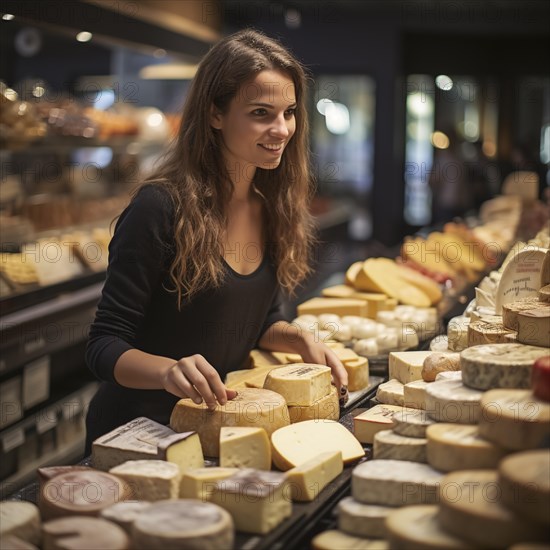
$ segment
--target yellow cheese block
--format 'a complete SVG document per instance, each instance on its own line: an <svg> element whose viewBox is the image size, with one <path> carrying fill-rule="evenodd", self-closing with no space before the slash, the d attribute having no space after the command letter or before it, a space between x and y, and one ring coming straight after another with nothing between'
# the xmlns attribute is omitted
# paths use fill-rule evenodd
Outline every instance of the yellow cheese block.
<svg viewBox="0 0 550 550"><path fill-rule="evenodd" d="M298 315L303 315L307 314L318 315L325 313L333 313L341 316L348 315L355 315L363 317L368 317L368 308L367 304L364 300L350 299L324 298L315 297L297 306Z"/></svg>
<svg viewBox="0 0 550 550"><path fill-rule="evenodd" d="M253 468L261 470L271 470L271 447L269 438L264 428L244 427L222 427L220 431L220 466L226 468Z"/></svg>
<svg viewBox="0 0 550 550"><path fill-rule="evenodd" d="M317 401L310 406L289 406L288 408L290 420L291 423L300 422L308 420L323 419L338 420L340 413L339 398L337 390L335 386L331 386L330 393Z"/></svg>
<svg viewBox="0 0 550 550"><path fill-rule="evenodd" d="M262 366L274 366L282 363L279 360L272 352L258 349L253 349L249 354L251 364L251 368L254 368Z"/></svg>
<svg viewBox="0 0 550 550"><path fill-rule="evenodd" d="M191 425L199 435L203 451L205 456L215 457L219 456L219 439L221 426L240 426L263 427L269 435L280 428L289 425L289 417L287 405L283 397L275 392L264 389L243 388L238 390L238 395L224 405L218 405L215 410L210 411L204 402L196 405L191 399L182 399L176 403L170 418L170 427L177 432L188 432Z"/></svg>
<svg viewBox="0 0 550 550"><path fill-rule="evenodd" d="M352 299L363 300L367 303L368 313L368 317L374 319L379 311L384 310L388 297L383 293L362 292L354 288L347 285L336 285L322 290L322 296L329 298Z"/></svg>
<svg viewBox="0 0 550 550"><path fill-rule="evenodd" d="M254 368L230 372L226 376L225 384L227 388L238 390L246 387L257 388L262 388L266 377L269 372L275 368L279 367L276 365L269 365L265 366L261 366Z"/></svg>
<svg viewBox="0 0 550 550"><path fill-rule="evenodd" d="M201 468L191 469L184 472L181 481L179 498L185 498L196 499L204 501L208 500L212 492L215 483L232 476L238 472L238 468L207 467Z"/></svg>
<svg viewBox="0 0 550 550"><path fill-rule="evenodd" d="M352 287L355 287L356 278L358 273L362 267L362 261L358 261L353 263L347 270L345 276L345 280L346 284Z"/></svg>
<svg viewBox="0 0 550 550"><path fill-rule="evenodd" d="M356 360L343 362L344 367L348 375L348 390L353 392L361 390L365 388L369 385L369 363L367 358L357 356Z"/></svg>

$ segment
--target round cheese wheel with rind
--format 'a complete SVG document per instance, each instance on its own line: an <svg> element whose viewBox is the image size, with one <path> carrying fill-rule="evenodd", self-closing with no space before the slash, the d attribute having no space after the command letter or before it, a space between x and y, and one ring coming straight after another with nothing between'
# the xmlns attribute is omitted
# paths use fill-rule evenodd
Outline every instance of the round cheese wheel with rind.
<svg viewBox="0 0 550 550"><path fill-rule="evenodd" d="M404 410L395 412L392 418L394 423L393 431L397 434L402 436L416 438L425 438L427 428L435 423L435 421L429 417L425 411L421 410L417 410L413 411L409 410Z"/></svg>
<svg viewBox="0 0 550 550"><path fill-rule="evenodd" d="M519 326L518 321L518 314L522 312L538 308L546 309L550 308L549 304L540 303L538 296L530 297L503 305L502 314L502 322L505 328L511 330L518 331Z"/></svg>
<svg viewBox="0 0 550 550"><path fill-rule="evenodd" d="M427 428L427 461L433 467L441 471L447 472L464 469L487 469L496 468L499 462L508 452L502 448L480 437L478 426L472 425L437 423Z"/></svg>
<svg viewBox="0 0 550 550"><path fill-rule="evenodd" d="M462 380L465 386L480 390L487 390L497 388L514 388L519 389L531 387L532 368L535 361L539 358L548 355L548 349L520 344L496 344L492 345L483 345L470 347L461 352L460 357L462 372Z"/></svg>
<svg viewBox="0 0 550 550"><path fill-rule="evenodd" d="M376 397L379 402L384 404L400 406L404 406L404 385L396 379L390 379L390 380L379 385L377 390Z"/></svg>
<svg viewBox="0 0 550 550"><path fill-rule="evenodd" d="M145 501L128 501L126 502L118 502L109 507L102 510L100 514L101 518L114 523L120 526L130 535L133 523L139 514L151 506L151 502Z"/></svg>
<svg viewBox="0 0 550 550"><path fill-rule="evenodd" d="M506 343L514 343L517 339L517 332L505 328L501 321L497 322L491 322L484 320L472 321L468 326L468 347L479 345Z"/></svg>
<svg viewBox="0 0 550 550"><path fill-rule="evenodd" d="M446 380L457 380L461 381L462 379L462 371L444 371L446 372L441 372L437 374L436 379L435 381Z"/></svg>
<svg viewBox="0 0 550 550"><path fill-rule="evenodd" d="M502 502L520 516L530 521L534 521L548 525L550 521L550 449L545 449L512 454L501 461L498 468L499 474L499 484L502 491Z"/></svg>
<svg viewBox="0 0 550 550"><path fill-rule="evenodd" d="M549 303L550 303L550 284L544 286L539 289L538 294L538 298L540 302Z"/></svg>
<svg viewBox="0 0 550 550"><path fill-rule="evenodd" d="M41 537L41 528L39 508L32 503L23 501L2 501L0 504L0 538L4 539L6 537L13 536L35 545L39 545Z"/></svg>
<svg viewBox="0 0 550 550"><path fill-rule="evenodd" d="M284 471L304 463L322 453L341 450L343 462L347 464L361 458L365 455L364 449L352 433L340 423L330 420L308 420L310 421L299 422L276 430L271 436L273 462L277 468Z"/></svg>
<svg viewBox="0 0 550 550"><path fill-rule="evenodd" d="M374 504L388 506L399 506L419 504L435 504L438 500L438 489L439 483L443 477L442 473L423 463L394 460L370 460L359 465L352 471L352 495L355 500L368 504Z"/></svg>
<svg viewBox="0 0 550 550"><path fill-rule="evenodd" d="M548 534L545 529L523 519L516 515L502 503L502 494L498 482L498 476L496 470L463 470L446 475L442 480L439 493L440 497L439 522L444 530L481 548L506 548L513 544L520 542L543 541Z"/></svg>
<svg viewBox="0 0 550 550"><path fill-rule="evenodd" d="M122 528L104 519L92 517L63 517L46 522L43 526L43 550L83 550L88 549L125 550L129 548L129 538Z"/></svg>
<svg viewBox="0 0 550 550"><path fill-rule="evenodd" d="M178 550L182 548L189 550L226 550L233 547L234 537L234 523L229 513L218 505L193 499L179 499L175 500L158 501L138 516L134 522L132 530L133 547L148 549Z"/></svg>
<svg viewBox="0 0 550 550"><path fill-rule="evenodd" d="M339 502L337 509L338 519L338 529L350 535L367 538L382 539L386 537L385 519L394 507L366 504L357 501L352 497L346 497Z"/></svg>
<svg viewBox="0 0 550 550"><path fill-rule="evenodd" d="M403 436L396 433L392 430L385 430L375 433L373 447L373 458L377 459L400 460L427 463L426 452L426 439Z"/></svg>
<svg viewBox="0 0 550 550"><path fill-rule="evenodd" d="M429 550L471 550L472 546L459 538L449 534L441 528L437 519L438 505L418 505L416 506L408 506L393 510L388 516L386 521L387 537L390 543L390 548L398 550L422 549Z"/></svg>
<svg viewBox="0 0 550 550"><path fill-rule="evenodd" d="M426 411L430 417L438 422L445 422L467 424L474 424L478 422L480 414L480 401L483 392L467 387L459 380L437 380L426 387Z"/></svg>
<svg viewBox="0 0 550 550"><path fill-rule="evenodd" d="M352 536L339 530L328 530L317 535L312 539L311 544L312 550L329 550L342 549L365 550L390 550L388 543L383 540L370 539Z"/></svg>
<svg viewBox="0 0 550 550"><path fill-rule="evenodd" d="M39 505L42 517L45 520L68 516L98 516L101 510L117 502L133 498L131 487L123 480L114 475L91 469L87 471L76 471L58 475L43 485L40 496Z"/></svg>
<svg viewBox="0 0 550 550"><path fill-rule="evenodd" d="M289 425L290 421L286 400L280 395L267 389L243 388L238 390L237 396L223 405L217 405L215 410L210 411L205 403L196 404L190 399L183 399L177 402L171 414L170 425L174 431L179 432L195 431L199 434L204 456L219 457L219 441L221 426L263 427L269 435L280 428Z"/></svg>
<svg viewBox="0 0 550 550"><path fill-rule="evenodd" d="M550 439L550 404L535 397L529 390L495 389L484 393L481 400L481 412L479 426L480 436L504 448L517 451L535 449L548 443Z"/></svg>

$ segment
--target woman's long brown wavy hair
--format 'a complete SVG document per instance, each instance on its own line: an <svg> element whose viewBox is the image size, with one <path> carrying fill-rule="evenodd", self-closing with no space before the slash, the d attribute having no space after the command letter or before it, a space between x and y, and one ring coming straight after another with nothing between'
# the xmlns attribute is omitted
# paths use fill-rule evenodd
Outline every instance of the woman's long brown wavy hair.
<svg viewBox="0 0 550 550"><path fill-rule="evenodd" d="M205 289L220 286L224 277L223 254L223 238L227 222L227 209L234 187L224 161L220 133L210 126L212 105L222 113L227 112L230 103L244 84L251 82L262 70L280 70L293 80L296 96L296 131L286 147L279 166L274 169L257 168L253 183L259 195L264 198L265 226L267 241L265 251L276 266L278 282L290 295L310 271L309 263L313 240L313 226L308 207L313 187L309 164L308 127L305 98L307 77L302 66L280 43L254 30L244 30L227 37L212 47L200 63L185 103L178 135L157 171L144 182L163 186L171 195L175 208L174 244L175 258L169 271L180 304Z"/></svg>

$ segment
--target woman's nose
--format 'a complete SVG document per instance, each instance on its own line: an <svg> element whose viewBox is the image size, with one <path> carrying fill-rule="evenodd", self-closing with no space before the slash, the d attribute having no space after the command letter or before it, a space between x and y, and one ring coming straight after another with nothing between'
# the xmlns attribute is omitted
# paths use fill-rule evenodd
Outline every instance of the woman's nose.
<svg viewBox="0 0 550 550"><path fill-rule="evenodd" d="M290 121L286 120L284 113L275 119L273 124L271 128L271 134L278 137L285 138L290 135L290 129L289 127Z"/></svg>

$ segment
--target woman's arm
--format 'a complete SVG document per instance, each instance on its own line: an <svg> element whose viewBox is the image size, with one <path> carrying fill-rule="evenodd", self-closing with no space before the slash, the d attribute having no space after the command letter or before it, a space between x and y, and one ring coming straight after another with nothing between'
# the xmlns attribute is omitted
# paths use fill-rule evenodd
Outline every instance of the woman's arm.
<svg viewBox="0 0 550 550"><path fill-rule="evenodd" d="M343 365L334 352L323 343L317 339L315 335L285 321L278 321L270 326L263 334L258 343L260 348L270 351L276 351L291 352L300 354L305 362L320 364L325 364L331 368L335 384L339 390L341 398L343 397L345 402L347 395L348 378L347 373Z"/></svg>

